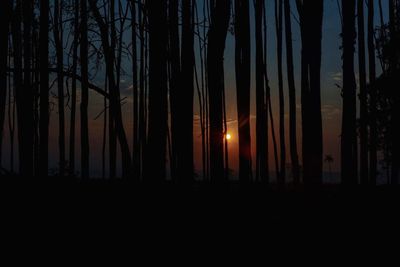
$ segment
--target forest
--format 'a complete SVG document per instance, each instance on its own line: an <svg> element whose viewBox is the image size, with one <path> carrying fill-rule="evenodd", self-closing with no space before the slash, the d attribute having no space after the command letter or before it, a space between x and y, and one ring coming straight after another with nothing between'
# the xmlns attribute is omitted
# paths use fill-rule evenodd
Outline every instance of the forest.
<svg viewBox="0 0 400 267"><path fill-rule="evenodd" d="M338 184L373 186L380 184L397 185L400 181L400 9L400 0L34 0L2 0L0 13L0 177L38 179L43 178L79 181L126 181L131 183L192 185L197 184L225 185L230 183L275 185L280 187L315 186L329 184L325 178L338 174ZM340 80L333 86L339 98L338 154L332 155L324 138L328 134L323 119L324 101L329 98L323 77L328 56L334 52L340 67ZM326 48L323 39L329 37L325 27L332 25L331 16L337 17L340 31L335 37L339 43Z"/></svg>

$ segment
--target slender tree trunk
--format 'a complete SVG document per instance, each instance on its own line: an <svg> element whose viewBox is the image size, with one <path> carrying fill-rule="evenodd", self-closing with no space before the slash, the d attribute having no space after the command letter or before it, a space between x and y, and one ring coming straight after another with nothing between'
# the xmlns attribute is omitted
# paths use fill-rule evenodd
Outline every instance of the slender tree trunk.
<svg viewBox="0 0 400 267"><path fill-rule="evenodd" d="M4 126L6 111L7 87L7 73L8 57L9 31L13 0L6 0L3 4L3 6L0 10L0 17L2 20L0 26L0 169L2 166L2 154L3 134Z"/></svg>
<svg viewBox="0 0 400 267"><path fill-rule="evenodd" d="M84 180L89 178L89 140L88 117L88 53L88 17L87 0L81 0L80 4L81 4L80 8L81 12L80 16L81 18L81 39L80 50L81 72L82 79L81 84L81 102L80 106L81 120L81 176Z"/></svg>
<svg viewBox="0 0 400 267"><path fill-rule="evenodd" d="M280 168L278 178L278 183L282 185L285 183L286 173L286 155L285 132L285 119L284 117L285 113L284 103L283 80L282 59L283 43L283 28L283 0L275 0L275 21L276 25L277 47L278 75L279 99L279 123L280 145Z"/></svg>
<svg viewBox="0 0 400 267"><path fill-rule="evenodd" d="M33 86L34 104L34 109L33 113L34 117L34 172L36 177L39 177L40 173L40 157L39 146L40 142L39 135L39 112L40 80L40 62L39 58L40 54L39 47L39 34L38 27L39 29L38 20L34 17L32 47L34 60L33 63L34 66L32 82ZM34 16L36 16L35 10L32 10Z"/></svg>
<svg viewBox="0 0 400 267"><path fill-rule="evenodd" d="M343 38L343 107L342 130L341 156L342 164L342 183L347 184L357 184L358 180L357 175L357 151L356 147L357 143L356 122L356 86L354 70L354 59L355 47L354 47L356 35L355 24L355 10L356 4L355 0L342 0L343 18L343 28L342 32Z"/></svg>
<svg viewBox="0 0 400 267"><path fill-rule="evenodd" d="M368 184L368 143L368 125L367 120L368 116L367 93L366 71L365 46L364 13L364 0L357 0L358 40L358 54L359 68L360 102L360 128L359 132L360 138L360 173L361 183L365 185Z"/></svg>
<svg viewBox="0 0 400 267"><path fill-rule="evenodd" d="M299 12L302 44L301 61L301 80L302 123L303 177L304 183L308 185L320 185L322 182L322 167L323 163L322 158L323 151L322 128L321 99L320 93L321 89L320 81L322 42L323 0L312 1L308 0L301 1L297 0L297 7Z"/></svg>
<svg viewBox="0 0 400 267"><path fill-rule="evenodd" d="M48 59L49 49L48 45L49 39L49 1L45 0L40 3L40 48L40 112L39 133L40 139L39 146L40 161L39 172L40 176L48 176L48 147L49 125L49 86L48 63Z"/></svg>
<svg viewBox="0 0 400 267"><path fill-rule="evenodd" d="M63 71L63 33L62 10L62 6L59 1L60 0L55 0L54 5L54 22L53 28L54 38L56 46L57 68L57 76L58 98L58 109L59 131L59 135L58 139L59 147L59 175L64 177L65 171L65 126L64 103L64 88L63 84L64 80Z"/></svg>
<svg viewBox="0 0 400 267"><path fill-rule="evenodd" d="M138 171L142 179L143 177L143 166L144 156L145 138L146 140L145 131L145 119L144 115L145 103L144 99L145 85L145 35L144 31L145 19L146 18L145 13L145 7L143 1L140 1L138 18L139 22L140 49L140 60L139 83L139 111L138 117L139 123L138 121L139 148L138 155L139 159L138 160L140 169Z"/></svg>
<svg viewBox="0 0 400 267"><path fill-rule="evenodd" d="M115 47L116 43L115 20L115 11L114 9L115 1L107 1L108 14L106 21L110 21L109 23L103 26L105 32L103 35L102 39L107 43L107 47L110 46L107 50L104 48L105 52L107 55L106 72L108 77L114 76L114 67ZM115 179L117 175L117 140L115 120L115 107L113 103L112 99L110 99L109 106L109 142L110 164L110 179ZM109 84L110 93L114 92L115 81L114 78L108 78ZM110 45L108 45L108 38L110 38ZM103 21L102 19L99 14L99 20ZM110 30L111 32L110 37L108 36Z"/></svg>
<svg viewBox="0 0 400 267"><path fill-rule="evenodd" d="M24 68L23 75L23 84L20 88L16 101L17 101L19 126L18 130L19 134L20 173L24 177L29 177L33 175L33 120L33 97L31 76L32 62L31 40L32 36L32 16L33 4L31 0L22 0L23 24L23 64Z"/></svg>
<svg viewBox="0 0 400 267"><path fill-rule="evenodd" d="M165 1L151 0L147 0L148 9L149 31L149 97L148 120L148 138L145 156L144 173L145 181L158 183L165 181L166 175L166 150L168 113L167 100L167 40L167 16L166 12L167 8Z"/></svg>
<svg viewBox="0 0 400 267"><path fill-rule="evenodd" d="M375 86L376 74L375 57L376 59L375 49L374 26L374 13L375 15L374 6L374 0L368 0L368 52L369 74L369 87L370 105L369 115L370 127L370 141L369 145L370 149L369 176L369 182L372 186L376 184L377 172L377 141L378 137L377 130L377 95Z"/></svg>
<svg viewBox="0 0 400 267"><path fill-rule="evenodd" d="M181 105L184 100L181 100L182 95L180 95L182 91L182 82L183 76L181 76L181 62L179 38L179 17L178 13L179 5L179 0L171 0L168 5L169 5L168 31L169 35L169 52L168 50L169 61L170 85L169 83L170 93L171 126L171 154L172 156L170 160L171 164L171 175L174 180L181 180L180 173L177 173L180 166L179 158L181 145L180 144L182 135L181 130L183 127L182 122Z"/></svg>
<svg viewBox="0 0 400 267"><path fill-rule="evenodd" d="M299 172L298 150L297 147L297 126L296 119L297 121L296 102L296 91L294 75L293 52L292 37L291 14L290 0L285 0L284 6L285 18L285 29L286 49L287 69L288 85L289 95L289 115L290 147L291 163L293 179L294 184L298 185L300 181Z"/></svg>
<svg viewBox="0 0 400 267"><path fill-rule="evenodd" d="M267 129L267 111L268 113L265 91L264 77L265 73L264 72L265 62L264 62L262 22L263 18L264 2L263 0L255 0L255 39L256 50L255 54L256 58L256 125L256 180L258 181L262 180L268 182L269 178L267 163L267 145L268 140L266 139Z"/></svg>
<svg viewBox="0 0 400 267"><path fill-rule="evenodd" d="M392 95L391 128L392 144L391 151L392 157L391 180L391 185L398 185L400 181L400 142L399 138L400 134L399 126L400 120L400 94L398 86L400 82L400 64L399 66L400 58L399 52L400 40L400 3L396 0L389 0L389 20L390 42L389 46L392 54L391 55L389 63L389 74L392 78L392 86L394 86Z"/></svg>
<svg viewBox="0 0 400 267"><path fill-rule="evenodd" d="M194 94L194 67L195 63L194 52L194 25L193 21L194 13L194 0L187 0L182 2L182 55L181 59L182 73L182 83L179 101L180 112L182 121L181 139L179 143L178 165L179 177L182 183L189 183L193 182L194 169L193 146L193 116Z"/></svg>
<svg viewBox="0 0 400 267"><path fill-rule="evenodd" d="M138 75L137 52L137 22L136 17L137 19L137 13L136 2L133 0L131 0L131 12L132 20L131 24L132 44L132 69L133 83L132 87L133 95L133 145L132 159L133 165L133 174L136 181L139 177L139 150L138 127Z"/></svg>
<svg viewBox="0 0 400 267"><path fill-rule="evenodd" d="M72 77L71 100L71 108L70 123L69 158L69 175L74 177L75 173L75 134L76 112L76 99L77 81L76 77L77 73L78 57L79 35L79 29L80 31L79 22L79 15L80 5L79 0L75 0L74 5L75 14L74 15L74 34L73 49L73 53L72 58L73 56L72 71L73 77Z"/></svg>
<svg viewBox="0 0 400 267"><path fill-rule="evenodd" d="M249 6L249 2L244 0L235 0L235 36L236 40L235 45L235 72L236 76L237 98L238 125L239 141L239 178L241 182L248 183L250 180L252 171L251 168L251 146L250 123L250 83L251 77L250 55L251 51L250 44L250 27Z"/></svg>
<svg viewBox="0 0 400 267"><path fill-rule="evenodd" d="M209 97L210 111L209 109L210 131L210 170L211 180L216 183L224 183L224 176L223 145L224 136L223 135L223 106L224 74L223 55L224 57L225 44L230 17L230 8L231 4L229 0L211 1L211 22L208 34L209 41L208 46L207 62L208 66Z"/></svg>

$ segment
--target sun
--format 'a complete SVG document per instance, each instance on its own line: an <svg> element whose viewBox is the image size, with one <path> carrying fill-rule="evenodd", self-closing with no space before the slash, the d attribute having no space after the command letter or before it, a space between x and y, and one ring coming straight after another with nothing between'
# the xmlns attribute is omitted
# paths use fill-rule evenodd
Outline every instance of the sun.
<svg viewBox="0 0 400 267"><path fill-rule="evenodd" d="M225 140L229 140L228 141L232 139L232 137L230 133L227 133L225 137L227 139Z"/></svg>

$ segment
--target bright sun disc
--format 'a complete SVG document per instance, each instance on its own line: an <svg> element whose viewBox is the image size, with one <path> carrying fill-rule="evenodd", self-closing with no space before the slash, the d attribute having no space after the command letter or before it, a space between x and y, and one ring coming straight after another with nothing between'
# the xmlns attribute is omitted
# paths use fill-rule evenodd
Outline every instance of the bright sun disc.
<svg viewBox="0 0 400 267"><path fill-rule="evenodd" d="M231 134L226 134L226 139L229 140L232 138Z"/></svg>

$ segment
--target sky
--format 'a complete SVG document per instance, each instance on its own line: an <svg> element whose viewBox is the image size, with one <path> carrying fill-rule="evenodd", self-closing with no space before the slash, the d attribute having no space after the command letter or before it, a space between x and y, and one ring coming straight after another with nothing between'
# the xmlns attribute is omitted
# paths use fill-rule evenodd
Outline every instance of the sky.
<svg viewBox="0 0 400 267"><path fill-rule="evenodd" d="M323 121L324 155L332 155L334 159L332 166L333 172L338 172L340 168L340 141L342 100L340 94L340 90L336 85L342 83L341 41L340 37L341 25L337 0L324 0L322 53L321 86L322 114ZM226 103L228 126L228 131L232 137L229 143L229 164L236 176L238 169L238 145L234 57L234 34L228 33L224 58L225 69ZM270 82L271 92L271 97L277 141L279 146L278 126L279 121L278 110L278 79L277 68L274 7L274 0L266 0L268 34L267 38L268 46L267 70ZM94 120L103 109L103 98L91 91L89 96L90 144L90 168L93 176L101 176L101 153L102 145L103 117ZM300 60L301 42L295 0L291 0L294 59L297 101L297 130L299 154L301 161L301 119L300 90ZM131 146L132 126L132 89L131 62L130 57L124 55L122 64L125 71L121 78L121 95L126 98L122 110L125 129ZM250 0L251 38L252 79L251 86L251 110L252 152L255 159L255 78L254 14L253 1ZM53 96L53 109L50 120L50 167L56 170L58 157L57 143L58 133L56 100ZM195 166L197 173L201 174L201 140L200 127L196 120L199 115L197 93L195 92L194 120ZM288 94L286 74L286 54L284 45L283 54L283 75L285 99L285 130L286 134L287 162L290 162L289 153L289 141ZM91 70L92 82L104 88L104 63L93 62L91 67L98 67L98 72ZM79 115L76 123L77 149L76 147L77 159L76 165L79 169L79 124ZM273 155L271 133L269 154L271 170L274 171ZM9 135L6 129L4 150L9 152ZM69 124L69 108L66 112L67 119L66 134L68 148ZM203 0L197 0L200 18L202 16ZM125 34L124 40L127 45L131 35L128 28ZM387 14L387 3L383 0L383 13ZM8 166L11 159L5 157L3 165ZM195 40L195 52L197 56L199 52L197 44L198 40ZM69 50L70 43L65 43L65 54ZM355 55L356 78L358 74L357 59ZM376 26L378 23L378 12L376 12ZM80 91L78 90L78 102L80 101ZM56 86L52 90L56 95ZM328 166L324 166L324 170L328 171ZM198 65L199 59L196 55ZM65 29L68 31L68 24ZM76 113L79 114L79 107ZM69 64L66 59L65 64Z"/></svg>

